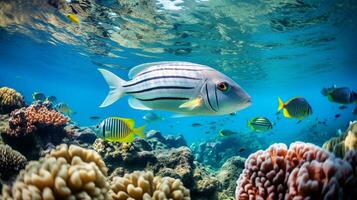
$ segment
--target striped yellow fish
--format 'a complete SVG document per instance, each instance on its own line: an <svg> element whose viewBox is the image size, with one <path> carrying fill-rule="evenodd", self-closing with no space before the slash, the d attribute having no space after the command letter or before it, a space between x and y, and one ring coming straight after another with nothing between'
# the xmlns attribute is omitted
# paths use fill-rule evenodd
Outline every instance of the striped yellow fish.
<svg viewBox="0 0 357 200"><path fill-rule="evenodd" d="M97 128L96 133L97 137L98 137L111 142L130 142L134 141L136 135L141 138L145 138L144 132L145 126L142 126L138 128L134 128L135 121L133 119L116 117L109 117L102 121L96 128Z"/></svg>

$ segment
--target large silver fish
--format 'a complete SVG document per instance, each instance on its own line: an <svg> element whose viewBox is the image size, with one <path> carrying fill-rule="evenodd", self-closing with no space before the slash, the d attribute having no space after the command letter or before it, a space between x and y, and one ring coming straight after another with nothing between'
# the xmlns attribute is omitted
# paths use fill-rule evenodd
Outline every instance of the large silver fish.
<svg viewBox="0 0 357 200"><path fill-rule="evenodd" d="M129 71L129 81L125 81L105 69L98 69L102 74L109 86L110 90L108 95L100 107L105 107L110 105L125 95L130 95L129 104L132 108L144 110L163 110L175 112L184 115L220 115L227 114L241 110L247 107L251 104L251 97L235 82L227 76L208 66L186 62L167 61L169 62L163 62L147 63L135 67Z"/></svg>

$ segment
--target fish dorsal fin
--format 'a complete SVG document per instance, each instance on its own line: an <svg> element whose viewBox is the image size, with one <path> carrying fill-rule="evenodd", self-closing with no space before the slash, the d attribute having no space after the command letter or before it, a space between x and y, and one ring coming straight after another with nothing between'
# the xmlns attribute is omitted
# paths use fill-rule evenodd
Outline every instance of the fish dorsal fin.
<svg viewBox="0 0 357 200"><path fill-rule="evenodd" d="M118 120L120 120L124 122L130 129L134 128L135 122L133 119L127 118L113 117L114 118Z"/></svg>
<svg viewBox="0 0 357 200"><path fill-rule="evenodd" d="M156 62L146 63L139 65L136 66L129 71L128 76L131 79L141 72L142 71L146 69L147 68L154 66L167 64L174 63L179 63L176 61L162 61L160 62ZM178 62L181 63L190 63L188 62ZM192 64L191 62L190 64Z"/></svg>
<svg viewBox="0 0 357 200"><path fill-rule="evenodd" d="M131 107L135 109L142 110L152 110L152 109L144 105L138 100L132 97L128 100L130 107Z"/></svg>

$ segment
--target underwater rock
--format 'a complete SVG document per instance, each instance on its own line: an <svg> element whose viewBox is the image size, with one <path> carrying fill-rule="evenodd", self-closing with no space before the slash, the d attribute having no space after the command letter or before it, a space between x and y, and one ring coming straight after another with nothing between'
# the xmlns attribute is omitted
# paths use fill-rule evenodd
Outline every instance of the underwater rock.
<svg viewBox="0 0 357 200"><path fill-rule="evenodd" d="M4 142L20 152L24 155L29 159L35 159L39 158L41 151L50 143L55 145L60 144L65 136L67 136L67 133L64 129L65 126L69 120L69 119L53 109L41 104L35 104L28 107L16 110L11 113L11 117L8 122L9 127L6 131L1 133L2 138Z"/></svg>
<svg viewBox="0 0 357 200"><path fill-rule="evenodd" d="M263 140L248 133L240 135L238 132L239 135L232 137L226 137L219 139L213 139L203 142L197 144L197 143L192 144L190 147L194 153L195 160L196 160L214 169L218 170L224 163L228 159L232 157L237 155L241 156L246 157L251 153L265 146L265 142ZM244 148L244 151L240 150Z"/></svg>
<svg viewBox="0 0 357 200"><path fill-rule="evenodd" d="M355 122L350 122L349 126L345 132L345 133L338 137L334 137L327 141L323 144L323 148L335 154L335 156L342 158L345 156L346 152L350 151L351 150L357 150L357 121L353 121Z"/></svg>
<svg viewBox="0 0 357 200"><path fill-rule="evenodd" d="M12 149L10 146L6 145L0 145L0 180L5 182L10 181L13 177L17 175L21 169L25 168L25 166L27 163L27 159L20 153Z"/></svg>
<svg viewBox="0 0 357 200"><path fill-rule="evenodd" d="M25 106L25 104L23 96L15 90L11 88L5 87L1 87L0 90L0 114L8 114L17 109Z"/></svg>
<svg viewBox="0 0 357 200"><path fill-rule="evenodd" d="M216 176L217 180L221 183L218 195L218 199L232 199L234 200L236 185L236 180L238 179L244 168L244 164L246 159L239 156L236 156L229 158L223 165L219 171Z"/></svg>
<svg viewBox="0 0 357 200"><path fill-rule="evenodd" d="M70 135L72 140L76 140L78 143L79 144L85 144L92 145L95 141L97 138L95 132L89 127L80 127L71 123L64 128L68 134L69 135Z"/></svg>
<svg viewBox="0 0 357 200"><path fill-rule="evenodd" d="M159 200L163 199L182 200L190 200L190 192L183 184L179 179L175 179L170 177L166 177L156 176L154 178L153 172L135 171L129 174L125 174L122 178L117 176L113 178L110 185L113 192L112 197L114 200L131 199L148 199Z"/></svg>
<svg viewBox="0 0 357 200"><path fill-rule="evenodd" d="M150 130L146 135L146 138L149 142L153 149L160 149L177 148L183 146L187 146L187 144L183 136L182 135L176 136L171 135L164 137L162 136L160 132L154 130Z"/></svg>
<svg viewBox="0 0 357 200"><path fill-rule="evenodd" d="M111 199L109 186L106 179L107 169L99 154L92 150L88 150L77 146L60 145L48 155L38 161L33 161L28 164L25 169L21 171L15 182L10 186L5 185L2 194L4 199L61 199Z"/></svg>
<svg viewBox="0 0 357 200"><path fill-rule="evenodd" d="M348 193L351 188L355 187L351 181L353 178L352 167L347 161L337 158L332 154L312 144L296 142L291 144L289 150L285 144L274 144L264 151L260 150L249 156L245 163L245 168L237 181L236 196L236 200L273 199L285 199L289 200L296 199L350 199L353 197L348 197Z"/></svg>

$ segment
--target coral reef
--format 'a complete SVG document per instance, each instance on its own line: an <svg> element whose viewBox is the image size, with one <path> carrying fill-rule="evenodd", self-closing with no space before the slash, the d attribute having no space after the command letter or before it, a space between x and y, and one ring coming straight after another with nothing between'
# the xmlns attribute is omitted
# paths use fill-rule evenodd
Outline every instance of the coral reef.
<svg viewBox="0 0 357 200"><path fill-rule="evenodd" d="M146 138L150 140L150 144L153 149L160 149L177 148L183 146L187 146L187 144L183 136L182 135L176 136L177 137L171 135L164 137L162 136L160 132L154 130L150 130L146 135Z"/></svg>
<svg viewBox="0 0 357 200"><path fill-rule="evenodd" d="M224 137L220 139L215 139L202 142L198 144L196 143L192 144L190 148L191 148L194 154L195 160L196 160L214 169L218 170L224 163L228 159L234 156L240 155L238 156L248 157L249 154L254 152L258 149L262 149L265 145L265 141L264 140L253 135L248 133L244 134L238 133L238 135L234 137Z"/></svg>
<svg viewBox="0 0 357 200"><path fill-rule="evenodd" d="M22 107L26 105L25 104L23 96L15 90L11 88L5 87L1 87L0 90L0 114L6 114L10 113L14 110Z"/></svg>
<svg viewBox="0 0 357 200"><path fill-rule="evenodd" d="M27 160L24 156L7 145L0 145L0 179L3 181L8 181L12 179L12 177L17 175L21 169L25 168L26 163L27 165Z"/></svg>
<svg viewBox="0 0 357 200"><path fill-rule="evenodd" d="M113 192L112 196L114 200L136 199L140 199L149 200L149 199L158 200L170 199L175 200L190 200L190 191L184 187L182 182L178 179L167 177L154 176L152 172L145 172L135 171L129 174L125 174L124 177L114 177L110 185Z"/></svg>
<svg viewBox="0 0 357 200"><path fill-rule="evenodd" d="M307 143L297 142L290 145L289 150L285 144L274 144L264 151L260 150L255 153L250 155L245 164L245 168L237 181L236 195L236 199L242 200L249 199L284 199L288 200L297 199L352 199L352 197L347 196L350 189L357 186L350 180L354 180L351 166L347 161L337 158L333 155L317 146Z"/></svg>
<svg viewBox="0 0 357 200"><path fill-rule="evenodd" d="M192 152L187 146L182 146L175 148L174 146L170 146L171 142L166 143L164 137L158 132L144 140L142 139L137 139L132 143L112 143L97 139L93 145L94 149L101 154L104 160L108 165L109 171L112 171L111 177L122 176L127 173L131 173L136 170L145 171L151 171L158 176L167 176L181 180L186 187L191 190L191 197L194 199L214 199L217 187L219 183L214 177L210 177L210 173L206 172L204 168L195 163L193 157ZM170 139L175 137L166 137Z"/></svg>
<svg viewBox="0 0 357 200"><path fill-rule="evenodd" d="M338 157L343 158L346 153L347 152L351 150L357 150L357 121L353 121L355 122L350 122L349 126L345 132L345 133L338 137L334 137L327 141L323 144L323 148L333 153Z"/></svg>
<svg viewBox="0 0 357 200"><path fill-rule="evenodd" d="M41 104L35 104L28 107L19 109L12 112L9 121L9 128L6 129L6 131L1 133L1 135L5 143L9 144L13 148L19 151L23 154L28 158L33 159L37 159L41 151L50 143L56 145L61 143L63 139L68 133L63 129L67 123L69 119L58 112L52 109L45 105Z"/></svg>
<svg viewBox="0 0 357 200"><path fill-rule="evenodd" d="M106 179L107 169L99 154L92 150L88 150L74 145L67 147L69 146L63 144L59 146L44 158L42 158L38 161L33 161L28 164L24 170L22 170L16 180L11 187L6 185L3 189L3 199L60 199L111 199L109 186Z"/></svg>

